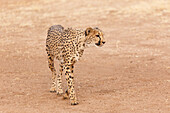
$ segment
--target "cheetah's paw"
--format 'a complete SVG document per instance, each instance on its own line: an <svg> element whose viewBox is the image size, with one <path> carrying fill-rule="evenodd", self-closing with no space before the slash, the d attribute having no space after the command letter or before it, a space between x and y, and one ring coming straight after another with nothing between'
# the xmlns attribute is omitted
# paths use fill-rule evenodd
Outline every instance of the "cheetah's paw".
<svg viewBox="0 0 170 113"><path fill-rule="evenodd" d="M56 88L55 87L51 87L50 90L51 93L55 93L56 92Z"/></svg>
<svg viewBox="0 0 170 113"><path fill-rule="evenodd" d="M78 105L79 104L78 101L74 100L71 100L71 105Z"/></svg>
<svg viewBox="0 0 170 113"><path fill-rule="evenodd" d="M63 90L61 89L57 91L57 95L61 96L63 94Z"/></svg>

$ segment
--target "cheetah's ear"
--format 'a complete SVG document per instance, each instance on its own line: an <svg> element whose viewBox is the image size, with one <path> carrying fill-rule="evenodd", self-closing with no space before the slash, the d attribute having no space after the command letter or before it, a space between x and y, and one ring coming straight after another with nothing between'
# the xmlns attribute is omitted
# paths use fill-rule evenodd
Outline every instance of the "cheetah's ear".
<svg viewBox="0 0 170 113"><path fill-rule="evenodd" d="M90 27L88 27L85 31L85 36L87 36L93 32L93 29Z"/></svg>

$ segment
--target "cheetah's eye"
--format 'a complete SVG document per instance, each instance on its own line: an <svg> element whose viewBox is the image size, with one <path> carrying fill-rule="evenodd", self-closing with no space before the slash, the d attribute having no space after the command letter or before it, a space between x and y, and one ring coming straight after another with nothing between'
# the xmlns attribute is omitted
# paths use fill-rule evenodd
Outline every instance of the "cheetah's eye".
<svg viewBox="0 0 170 113"><path fill-rule="evenodd" d="M98 37L99 37L99 35L95 35Z"/></svg>

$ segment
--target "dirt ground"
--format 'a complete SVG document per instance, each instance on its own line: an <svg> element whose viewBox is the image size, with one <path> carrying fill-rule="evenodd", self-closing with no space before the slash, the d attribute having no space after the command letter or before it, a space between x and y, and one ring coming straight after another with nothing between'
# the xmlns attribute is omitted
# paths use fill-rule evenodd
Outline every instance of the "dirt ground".
<svg viewBox="0 0 170 113"><path fill-rule="evenodd" d="M170 113L170 0L80 0L0 0L0 113ZM66 28L71 27L80 29L84 29L89 26L94 27L98 26L105 33L106 44L101 48L92 47L86 49L82 59L75 65L75 77L76 91L80 105L75 106L71 106L68 100L64 100L55 94L49 92L51 80L51 73L48 67L45 46L45 42L47 31L50 25L61 24ZM63 84L64 89L66 89L66 84Z"/></svg>

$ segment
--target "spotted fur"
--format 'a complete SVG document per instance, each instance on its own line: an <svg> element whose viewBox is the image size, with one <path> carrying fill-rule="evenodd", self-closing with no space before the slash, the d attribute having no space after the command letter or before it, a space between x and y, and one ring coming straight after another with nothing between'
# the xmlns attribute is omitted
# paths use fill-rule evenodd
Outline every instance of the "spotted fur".
<svg viewBox="0 0 170 113"><path fill-rule="evenodd" d="M63 90L61 86L62 80L61 78L64 70L64 74L65 74L68 87L65 94L64 93L64 98L70 98L71 105L75 105L78 104L78 103L75 92L74 85L74 74L73 76L74 65L80 58L83 54L85 47L91 44L93 44L97 46L102 46L105 42L103 36L103 32L98 28L92 28L90 27L85 30L78 30L70 28L66 29L60 25L55 25L50 27L47 34L46 45L46 51L47 51L49 67L52 72L52 84L50 90L52 92L56 92L56 90L58 95L59 95L63 94ZM60 61L59 66L59 73L60 74L56 75L56 70L54 66L54 60L55 58Z"/></svg>

